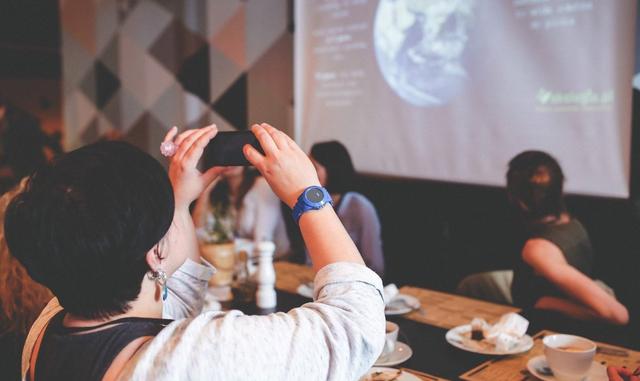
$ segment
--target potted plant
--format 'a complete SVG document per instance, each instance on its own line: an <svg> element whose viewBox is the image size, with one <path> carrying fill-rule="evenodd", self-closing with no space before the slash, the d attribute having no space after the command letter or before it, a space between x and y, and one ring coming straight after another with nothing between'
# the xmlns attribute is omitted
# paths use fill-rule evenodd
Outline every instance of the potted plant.
<svg viewBox="0 0 640 381"><path fill-rule="evenodd" d="M231 208L214 208L207 214L204 226L196 230L196 234L199 240L201 256L215 267L217 271L208 283L215 287L228 286L232 283L235 263L234 230L234 222L235 218L231 212Z"/></svg>

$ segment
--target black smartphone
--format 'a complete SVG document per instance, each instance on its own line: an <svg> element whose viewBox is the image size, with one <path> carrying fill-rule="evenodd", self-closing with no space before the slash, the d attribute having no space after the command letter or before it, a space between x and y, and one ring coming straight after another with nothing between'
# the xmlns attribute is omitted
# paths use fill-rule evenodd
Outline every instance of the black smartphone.
<svg viewBox="0 0 640 381"><path fill-rule="evenodd" d="M206 148L206 165L211 167L214 166L250 166L250 164L244 155L243 148L247 143L255 148L260 152L264 153L255 135L250 131L224 131L218 133L211 141Z"/></svg>

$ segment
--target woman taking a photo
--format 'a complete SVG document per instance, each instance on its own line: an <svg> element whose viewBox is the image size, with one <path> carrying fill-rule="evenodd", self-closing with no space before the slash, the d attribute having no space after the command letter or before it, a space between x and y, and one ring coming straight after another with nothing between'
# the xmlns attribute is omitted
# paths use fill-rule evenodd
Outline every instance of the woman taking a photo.
<svg viewBox="0 0 640 381"><path fill-rule="evenodd" d="M205 380L357 380L374 362L383 347L385 327L380 277L365 267L357 250L330 205L305 209L298 221L316 271L314 301L287 313L248 317L238 311L209 312L186 319L202 301L202 290L211 270L199 264L194 227L187 207L222 171L216 167L201 173L195 168L205 147L217 132L215 126L186 132L177 137L168 177L161 166L148 155L122 142L97 143L66 154L34 175L23 192L9 206L4 227L10 250L25 266L33 278L51 289L55 296L32 327L23 353L23 380ZM265 124L252 127L266 155L246 145L244 152L248 159L263 175L279 198L293 209L299 201L323 192L311 161L289 137ZM163 302L174 279L181 286L173 290L184 303L185 309L173 309L174 321L163 320ZM165 140L171 141L177 132L173 129Z"/></svg>

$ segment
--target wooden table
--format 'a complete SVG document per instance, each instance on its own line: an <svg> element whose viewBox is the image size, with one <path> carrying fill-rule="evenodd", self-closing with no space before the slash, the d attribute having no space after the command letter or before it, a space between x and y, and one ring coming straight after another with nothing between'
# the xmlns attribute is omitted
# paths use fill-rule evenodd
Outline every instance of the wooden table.
<svg viewBox="0 0 640 381"><path fill-rule="evenodd" d="M475 317L480 317L489 322L497 321L504 314L510 312L519 312L520 309L510 306L496 304L452 294L414 287L405 286L400 289L401 293L416 297L421 303L422 308L404 316L407 319L414 320L418 322L448 329L464 324L468 324ZM313 269L307 266L285 262L276 262L274 266L276 271L276 288L290 293L297 293L298 287L302 284L312 282L315 275Z"/></svg>
<svg viewBox="0 0 640 381"><path fill-rule="evenodd" d="M445 334L450 327L468 323L472 317L480 316L490 321L506 312L519 311L513 307L484 302L451 294L412 287L402 287L401 292L416 296L421 302L425 314L421 316L416 312L402 316L388 317L388 320L396 322L400 326L399 340L409 345L413 351L413 356L406 362L397 366L413 369L450 380L464 379L473 381L480 380L529 380L530 375L524 372L522 363L537 354L536 349L520 356L492 357L462 351L448 344L445 339ZM530 321L529 335L540 337L548 332L540 330L546 329L588 337L594 340L639 349L640 343L636 338L638 334L630 328L618 328L596 324L578 322L545 312L524 310L519 312ZM279 261L275 264L276 274L276 285L278 297L278 311L286 311L310 301L296 293L298 286L313 280L314 271L309 267ZM487 376L487 370L501 372L497 367L504 364L511 366L506 372L508 378L470 378L469 373L486 365L488 366L474 375ZM638 352L601 343L601 347L617 348L628 353L627 359L633 365ZM614 359L609 361L612 365L624 363Z"/></svg>
<svg viewBox="0 0 640 381"><path fill-rule="evenodd" d="M400 293L415 296L421 303L422 308L412 312L404 316L405 318L427 324L447 329L470 323L473 318L479 317L484 319L488 322L495 322L503 315L510 312L520 312L521 310L512 306L501 305L448 293L414 287L407 286L400 288Z"/></svg>
<svg viewBox="0 0 640 381"><path fill-rule="evenodd" d="M543 354L544 347L542 341L545 336L556 333L549 331L542 331L534 336L534 347L527 353L515 356L511 356L501 357L489 360L466 372L460 378L466 381L509 381L513 380L530 381L535 381L537 378L532 375L527 371L526 367L529 360L534 357ZM598 362L604 365L611 365L619 367L624 366L630 369L635 369L640 366L640 352L635 351L607 344L597 342L598 348L594 361Z"/></svg>
<svg viewBox="0 0 640 381"><path fill-rule="evenodd" d="M312 282L315 276L315 272L311 267L293 263L282 261L274 262L274 266L276 274L276 281L275 285L276 289L296 294L297 290L300 285L305 283Z"/></svg>

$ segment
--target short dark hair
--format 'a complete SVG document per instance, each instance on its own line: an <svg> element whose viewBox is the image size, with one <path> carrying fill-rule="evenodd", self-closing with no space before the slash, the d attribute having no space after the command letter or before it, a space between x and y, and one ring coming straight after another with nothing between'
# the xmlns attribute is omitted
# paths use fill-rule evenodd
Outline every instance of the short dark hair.
<svg viewBox="0 0 640 381"><path fill-rule="evenodd" d="M346 147L341 143L337 141L328 141L326 142L317 143L312 146L310 154L312 158L326 168L327 174L327 182L326 187L330 194L343 194L353 190L356 173L351 157Z"/></svg>
<svg viewBox="0 0 640 381"><path fill-rule="evenodd" d="M549 216L559 216L566 211L563 195L563 185L565 178L559 163L550 155L541 151L526 151L519 154L510 161L507 176L507 189L509 196L517 205L528 220L535 220Z"/></svg>
<svg viewBox="0 0 640 381"><path fill-rule="evenodd" d="M25 266L32 278L51 289L66 311L85 318L104 318L126 312L130 308L129 303L137 298L140 292L142 280L149 268L145 254L164 237L173 220L174 202L172 186L162 165L146 153L124 142L98 142L61 156L35 173L29 180L25 190L12 201L7 210L5 224L6 239L11 252Z"/></svg>

